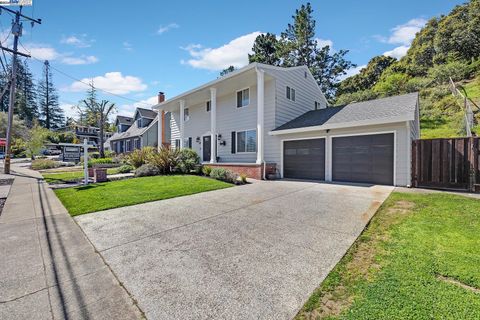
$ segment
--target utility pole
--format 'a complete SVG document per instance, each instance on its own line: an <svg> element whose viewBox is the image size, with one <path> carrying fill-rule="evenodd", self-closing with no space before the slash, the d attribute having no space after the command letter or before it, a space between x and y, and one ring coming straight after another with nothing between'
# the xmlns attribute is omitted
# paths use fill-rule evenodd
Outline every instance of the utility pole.
<svg viewBox="0 0 480 320"><path fill-rule="evenodd" d="M10 85L10 90L8 114L8 121L6 141L6 146L4 168L4 173L9 175L10 171L11 153L12 128L13 116L15 100L15 95L17 72L17 56L19 55L27 57L31 57L27 54L18 52L18 42L19 38L22 34L22 24L20 21L21 17L32 22L32 27L34 23L42 24L40 19L34 19L26 16L21 13L22 5L18 11L12 10L3 6L0 6L1 10L5 10L15 14L15 19L12 23L12 34L14 35L13 50L2 46L0 46L1 49L9 52L13 53L12 71Z"/></svg>

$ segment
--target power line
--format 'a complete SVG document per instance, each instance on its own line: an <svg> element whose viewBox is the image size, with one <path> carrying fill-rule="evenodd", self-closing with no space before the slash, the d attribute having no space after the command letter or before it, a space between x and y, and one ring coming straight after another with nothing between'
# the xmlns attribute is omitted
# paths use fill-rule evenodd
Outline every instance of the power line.
<svg viewBox="0 0 480 320"><path fill-rule="evenodd" d="M59 73L71 79L81 83L87 86L88 87L92 87L99 91L101 91L109 95L111 95L128 101L136 103L140 103L148 106L153 107L153 105L145 102L129 98L109 91L98 87L96 87L90 83L88 83L69 74L63 71L52 65L50 65L50 67ZM33 56L31 57L38 62L43 64L45 62ZM23 46L24 45L20 43L21 47L28 52L29 50Z"/></svg>

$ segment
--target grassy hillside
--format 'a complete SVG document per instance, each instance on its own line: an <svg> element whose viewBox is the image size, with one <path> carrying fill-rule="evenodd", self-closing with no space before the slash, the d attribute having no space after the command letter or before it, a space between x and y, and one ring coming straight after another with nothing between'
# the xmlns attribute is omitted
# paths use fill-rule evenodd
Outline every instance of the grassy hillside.
<svg viewBox="0 0 480 320"><path fill-rule="evenodd" d="M478 40L480 36L480 0L471 0L463 5L456 6L449 14L430 19L423 29L417 34L405 57L399 60L383 56L374 57L360 73L346 79L340 84L336 97L336 103L340 105L356 101L361 101L412 92L420 92L420 105L422 138L453 137L465 135L463 100L453 98L448 86L450 77L460 86L464 88L468 97L474 101L474 105L480 105L480 44ZM480 111L474 107L475 117L480 124ZM473 129L480 134L480 125Z"/></svg>

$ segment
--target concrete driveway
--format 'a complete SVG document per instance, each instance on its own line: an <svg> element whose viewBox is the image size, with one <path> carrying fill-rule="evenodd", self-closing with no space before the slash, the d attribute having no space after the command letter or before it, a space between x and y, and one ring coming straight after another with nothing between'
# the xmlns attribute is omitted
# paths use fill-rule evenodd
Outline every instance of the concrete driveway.
<svg viewBox="0 0 480 320"><path fill-rule="evenodd" d="M292 181L258 182L248 185L84 215L76 218L81 227L149 319L291 319L310 295L354 242L376 210L391 192L393 187L340 185Z"/></svg>

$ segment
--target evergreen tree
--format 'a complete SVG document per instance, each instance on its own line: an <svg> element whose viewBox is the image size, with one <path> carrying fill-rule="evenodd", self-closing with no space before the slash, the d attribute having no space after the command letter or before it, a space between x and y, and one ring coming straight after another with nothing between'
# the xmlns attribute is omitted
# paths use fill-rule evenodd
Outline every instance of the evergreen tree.
<svg viewBox="0 0 480 320"><path fill-rule="evenodd" d="M58 101L58 95L53 83L52 78L52 74L50 70L49 63L48 61L45 61L42 79L38 85L38 103L40 110L41 119L44 125L48 129L54 129L60 127L64 124L64 112L60 107Z"/></svg>
<svg viewBox="0 0 480 320"><path fill-rule="evenodd" d="M235 71L235 67L232 65L230 66L229 67L224 69L220 72L219 76L222 77L234 71Z"/></svg>
<svg viewBox="0 0 480 320"><path fill-rule="evenodd" d="M38 118L38 107L36 101L36 94L31 72L26 61L24 63L17 57L17 70L16 93L14 109L14 113L17 114L19 118L25 121L28 126L32 126L34 120ZM7 88L4 94L0 99L0 111L6 112L8 111L10 90L9 83L9 78L12 70L10 62L7 66L7 73L2 73L0 80L1 92L6 86Z"/></svg>
<svg viewBox="0 0 480 320"><path fill-rule="evenodd" d="M271 33L263 34L256 37L252 50L253 54L248 54L249 63L257 62L276 66L280 65L279 50L279 43L275 35Z"/></svg>

